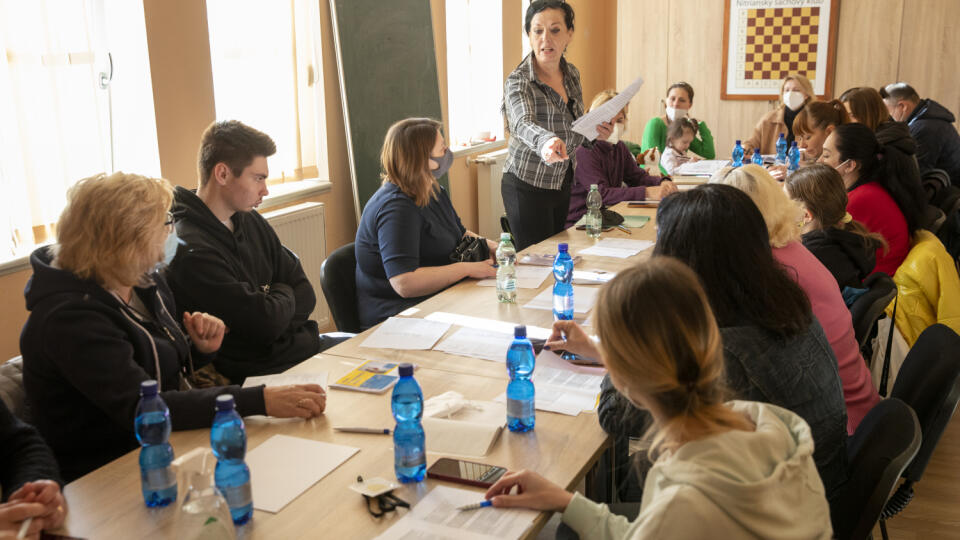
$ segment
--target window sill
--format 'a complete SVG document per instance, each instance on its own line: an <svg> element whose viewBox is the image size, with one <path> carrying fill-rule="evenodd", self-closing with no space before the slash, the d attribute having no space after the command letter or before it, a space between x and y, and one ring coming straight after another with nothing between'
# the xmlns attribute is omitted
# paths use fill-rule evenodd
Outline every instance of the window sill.
<svg viewBox="0 0 960 540"><path fill-rule="evenodd" d="M260 212L322 194L329 192L332 188L332 183L328 181L323 181L316 179L311 179L294 182L290 182L279 184L269 186L270 194L264 198L257 210Z"/></svg>
<svg viewBox="0 0 960 540"><path fill-rule="evenodd" d="M461 157L506 147L508 141L504 140L495 140L497 141L487 142L457 149L452 152L455 159Z"/></svg>
<svg viewBox="0 0 960 540"><path fill-rule="evenodd" d="M258 208L260 212L328 192L332 189L332 184L328 181L322 181L314 179L295 182L291 182L270 186L270 193ZM29 246L24 253L0 258L0 276L16 273L30 268L29 258L31 253L40 246Z"/></svg>

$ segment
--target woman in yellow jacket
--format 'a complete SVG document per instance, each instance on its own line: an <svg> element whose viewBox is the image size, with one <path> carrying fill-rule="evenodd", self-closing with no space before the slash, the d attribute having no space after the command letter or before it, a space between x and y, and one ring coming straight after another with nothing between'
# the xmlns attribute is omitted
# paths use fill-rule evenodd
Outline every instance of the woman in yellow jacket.
<svg viewBox="0 0 960 540"><path fill-rule="evenodd" d="M929 231L921 230L914 235L914 243L907 256L896 272L893 279L898 288L896 322L896 326L909 346L912 346L923 330L936 323L942 323L960 334L960 281L954 261L937 237ZM892 304L887 310L889 316L892 309Z"/></svg>

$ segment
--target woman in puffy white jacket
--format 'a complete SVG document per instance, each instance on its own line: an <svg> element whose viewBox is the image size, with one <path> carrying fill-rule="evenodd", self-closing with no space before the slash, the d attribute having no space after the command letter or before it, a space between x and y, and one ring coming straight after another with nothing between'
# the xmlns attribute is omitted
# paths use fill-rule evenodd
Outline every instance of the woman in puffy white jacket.
<svg viewBox="0 0 960 540"><path fill-rule="evenodd" d="M705 294L694 272L676 259L657 256L646 263L621 272L601 291L596 310L601 356L617 389L629 400L650 411L655 419L650 450L653 466L647 475L639 515L633 521L611 512L608 507L569 492L531 471L509 472L485 494L495 507L522 507L563 512L563 521L585 539L644 538L831 538L828 502L812 456L814 444L809 426L796 414L770 404L742 401L725 402L723 353L720 334Z"/></svg>

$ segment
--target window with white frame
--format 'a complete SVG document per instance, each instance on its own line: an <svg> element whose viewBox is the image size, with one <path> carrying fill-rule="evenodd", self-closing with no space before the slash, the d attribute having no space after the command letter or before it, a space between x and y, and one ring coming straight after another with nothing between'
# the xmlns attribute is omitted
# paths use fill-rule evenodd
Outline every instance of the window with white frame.
<svg viewBox="0 0 960 540"><path fill-rule="evenodd" d="M54 240L56 222L65 204L67 189L79 179L99 173L120 170L158 177L160 173L152 90L142 2L123 0L0 0L0 185L4 196L0 198L0 261L23 256L40 243Z"/></svg>
<svg viewBox="0 0 960 540"><path fill-rule="evenodd" d="M448 144L452 149L490 140L503 140L503 118L500 112L503 90L503 72L502 7L501 2L486 0L446 0L446 23L449 133Z"/></svg>
<svg viewBox="0 0 960 540"><path fill-rule="evenodd" d="M295 181L305 179L328 179L320 38L319 3L315 0L206 0L216 115L217 120L236 119L267 134L276 142L277 153L268 159L271 181Z"/></svg>
<svg viewBox="0 0 960 540"><path fill-rule="evenodd" d="M525 16L531 0L521 0L521 14L520 18L521 22L521 34L522 54L521 58L525 58L532 50L529 40L525 30Z"/></svg>

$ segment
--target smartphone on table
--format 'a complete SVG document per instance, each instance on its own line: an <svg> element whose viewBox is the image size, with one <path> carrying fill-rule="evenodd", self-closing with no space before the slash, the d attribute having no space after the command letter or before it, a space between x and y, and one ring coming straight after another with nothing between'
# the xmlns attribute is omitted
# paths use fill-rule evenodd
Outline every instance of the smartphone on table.
<svg viewBox="0 0 960 540"><path fill-rule="evenodd" d="M506 472L505 468L491 465L449 458L439 458L427 471L427 476L430 478L479 487L490 487Z"/></svg>

